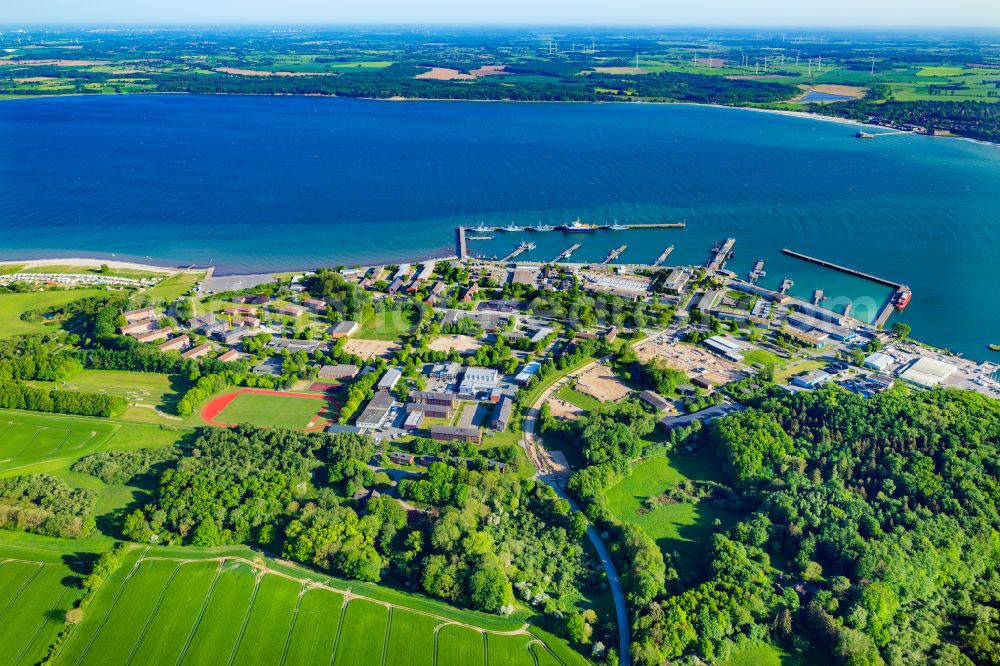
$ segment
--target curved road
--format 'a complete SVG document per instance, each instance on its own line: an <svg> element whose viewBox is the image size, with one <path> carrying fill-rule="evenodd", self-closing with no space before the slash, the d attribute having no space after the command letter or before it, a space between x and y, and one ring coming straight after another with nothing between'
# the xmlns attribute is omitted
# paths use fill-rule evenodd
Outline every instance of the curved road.
<svg viewBox="0 0 1000 666"><path fill-rule="evenodd" d="M535 478L544 482L554 489L558 496L568 501L574 510L578 510L577 505L566 493L563 487L564 480L557 475L548 453L536 440L535 429L538 414L542 404L557 390L571 378L583 373L599 363L605 362L609 357L604 357L581 367L558 380L545 390L526 412L523 421L523 445L536 470ZM621 666L630 666L630 630L626 609L624 592L608 551L593 525L588 522L587 534L595 549L607 574L615 605L619 635L619 654Z"/></svg>

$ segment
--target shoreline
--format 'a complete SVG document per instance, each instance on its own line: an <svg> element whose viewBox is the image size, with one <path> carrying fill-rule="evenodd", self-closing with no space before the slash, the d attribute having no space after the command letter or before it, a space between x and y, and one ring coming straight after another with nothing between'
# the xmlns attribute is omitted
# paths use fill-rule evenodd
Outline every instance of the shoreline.
<svg viewBox="0 0 1000 666"><path fill-rule="evenodd" d="M14 95L0 96L0 102L18 99L53 99L57 98L143 96L170 95L187 96L280 97L344 99L380 102L446 102L524 104L638 104L687 106L754 111L847 124L862 127L892 129L891 127L806 111L799 111L784 109L773 109L750 106L735 106L713 103L659 101L641 100L592 100L514 100L468 99L418 97L351 97L332 94L310 93L232 93L214 92L204 93L148 91L129 93L78 93L35 95ZM964 140L987 146L1000 147L1000 141L997 142L954 134L932 136L906 132L915 136Z"/></svg>
<svg viewBox="0 0 1000 666"><path fill-rule="evenodd" d="M52 258L13 260L0 260L0 266L17 266L27 269L41 268L47 266L67 266L89 268L99 268L106 264L109 268L139 270L157 273L171 274L180 273L197 273L208 269L208 267L199 268L194 264L184 267L174 267L136 262L106 259L95 257L58 257Z"/></svg>

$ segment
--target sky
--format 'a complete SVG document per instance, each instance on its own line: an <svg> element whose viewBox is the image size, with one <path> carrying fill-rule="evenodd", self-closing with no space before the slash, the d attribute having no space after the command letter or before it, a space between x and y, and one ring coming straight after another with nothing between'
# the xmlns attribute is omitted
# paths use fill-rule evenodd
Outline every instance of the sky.
<svg viewBox="0 0 1000 666"><path fill-rule="evenodd" d="M388 24L465 24L564 25L747 26L1000 27L1000 0L838 0L834 2L812 2L801 0L712 0L703 3L686 0L504 0L488 2L473 0L4 0L0 23L214 23L237 24L257 23Z"/></svg>

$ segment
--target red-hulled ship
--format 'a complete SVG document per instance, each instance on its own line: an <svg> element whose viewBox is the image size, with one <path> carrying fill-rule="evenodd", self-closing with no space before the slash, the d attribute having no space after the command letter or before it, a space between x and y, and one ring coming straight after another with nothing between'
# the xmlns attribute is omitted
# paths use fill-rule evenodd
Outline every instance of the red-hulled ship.
<svg viewBox="0 0 1000 666"><path fill-rule="evenodd" d="M894 305L897 310L903 310L907 306L910 301L912 297L912 293L910 289L906 289L897 295L895 300Z"/></svg>

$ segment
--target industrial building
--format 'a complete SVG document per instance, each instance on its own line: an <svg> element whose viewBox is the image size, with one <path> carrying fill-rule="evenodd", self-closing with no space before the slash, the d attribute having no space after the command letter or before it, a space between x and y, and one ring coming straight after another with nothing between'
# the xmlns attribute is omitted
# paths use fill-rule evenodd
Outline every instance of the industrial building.
<svg viewBox="0 0 1000 666"><path fill-rule="evenodd" d="M377 429L382 427L388 417L390 411L395 404L395 402L390 394L386 392L376 392L363 411L356 419L356 425L360 428Z"/></svg>
<svg viewBox="0 0 1000 666"><path fill-rule="evenodd" d="M954 365L928 357L920 357L905 370L899 374L900 378L923 387L930 387L937 386L950 376L957 369Z"/></svg>
<svg viewBox="0 0 1000 666"><path fill-rule="evenodd" d="M888 367L896 360L890 355L879 352L875 352L866 357L863 362L863 366L880 372L885 372Z"/></svg>
<svg viewBox="0 0 1000 666"><path fill-rule="evenodd" d="M396 368L389 368L378 382L376 386L376 391L391 391L396 385L403 375L400 370Z"/></svg>

